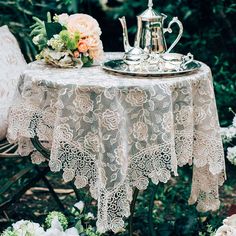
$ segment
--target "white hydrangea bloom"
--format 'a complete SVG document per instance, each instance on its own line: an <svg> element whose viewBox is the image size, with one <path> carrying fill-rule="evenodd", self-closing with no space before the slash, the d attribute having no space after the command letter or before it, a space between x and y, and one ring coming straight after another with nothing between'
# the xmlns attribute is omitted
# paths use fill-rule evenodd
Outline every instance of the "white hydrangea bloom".
<svg viewBox="0 0 236 236"><path fill-rule="evenodd" d="M37 223L34 223L29 221L21 220L12 225L12 226L14 230L18 236L29 236L27 235L34 236L43 236L45 233L44 229Z"/></svg>
<svg viewBox="0 0 236 236"><path fill-rule="evenodd" d="M228 147L227 150L227 157L230 162L235 165L236 165L236 146L232 147Z"/></svg>
<svg viewBox="0 0 236 236"><path fill-rule="evenodd" d="M221 133L223 141L223 142L227 143L231 141L233 137L234 138L236 135L236 126L234 127L235 126L231 126L226 128L221 128Z"/></svg>
<svg viewBox="0 0 236 236"><path fill-rule="evenodd" d="M49 45L47 46L50 46L55 50L58 52L61 52L64 46L64 42L61 40L59 35L54 35L53 38L50 39L47 44Z"/></svg>
<svg viewBox="0 0 236 236"><path fill-rule="evenodd" d="M236 129L236 114L233 120L233 124L232 122L233 127L235 127Z"/></svg>

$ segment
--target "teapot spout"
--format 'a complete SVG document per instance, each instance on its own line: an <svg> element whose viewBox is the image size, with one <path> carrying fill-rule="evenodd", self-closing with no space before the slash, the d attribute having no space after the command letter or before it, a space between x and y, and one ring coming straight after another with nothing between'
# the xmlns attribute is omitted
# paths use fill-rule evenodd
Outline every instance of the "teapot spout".
<svg viewBox="0 0 236 236"><path fill-rule="evenodd" d="M120 20L122 26L123 32L123 37L124 49L126 53L130 51L133 48L130 45L129 40L127 26L126 20L124 16L118 19Z"/></svg>

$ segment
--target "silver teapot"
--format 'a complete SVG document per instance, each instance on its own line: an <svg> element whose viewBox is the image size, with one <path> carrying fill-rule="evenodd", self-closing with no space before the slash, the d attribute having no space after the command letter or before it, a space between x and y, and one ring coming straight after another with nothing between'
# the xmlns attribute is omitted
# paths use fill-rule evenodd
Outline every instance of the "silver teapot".
<svg viewBox="0 0 236 236"><path fill-rule="evenodd" d="M135 40L134 47L131 47L129 41L128 37L127 26L125 17L119 18L122 25L123 31L123 37L125 53L124 60L129 64L141 63L139 62L148 58L150 54L157 54L168 53L174 48L181 38L183 33L183 26L176 16L170 21L167 28L164 28L164 22L167 16L159 13L153 10L153 4L152 0L149 0L148 9L141 14L142 15L137 16L138 25L138 29ZM165 33L172 33L171 27L175 22L179 27L179 31L178 35L176 39L168 49L165 38Z"/></svg>

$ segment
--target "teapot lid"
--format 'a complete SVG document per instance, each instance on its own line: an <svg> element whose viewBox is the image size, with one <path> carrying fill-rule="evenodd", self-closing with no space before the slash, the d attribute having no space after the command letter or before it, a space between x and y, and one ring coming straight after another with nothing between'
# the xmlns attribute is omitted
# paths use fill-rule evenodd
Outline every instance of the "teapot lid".
<svg viewBox="0 0 236 236"><path fill-rule="evenodd" d="M148 7L148 9L144 11L141 15L138 16L144 21L153 21L158 19L162 19L163 17L164 16L153 9L153 1L151 0L149 0Z"/></svg>

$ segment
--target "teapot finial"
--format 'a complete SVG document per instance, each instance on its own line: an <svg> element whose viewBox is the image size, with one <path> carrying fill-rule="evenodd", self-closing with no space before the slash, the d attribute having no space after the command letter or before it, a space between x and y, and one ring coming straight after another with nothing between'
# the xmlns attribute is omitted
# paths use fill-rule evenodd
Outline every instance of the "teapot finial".
<svg viewBox="0 0 236 236"><path fill-rule="evenodd" d="M149 0L148 4L148 8L151 9L153 8L153 0Z"/></svg>

